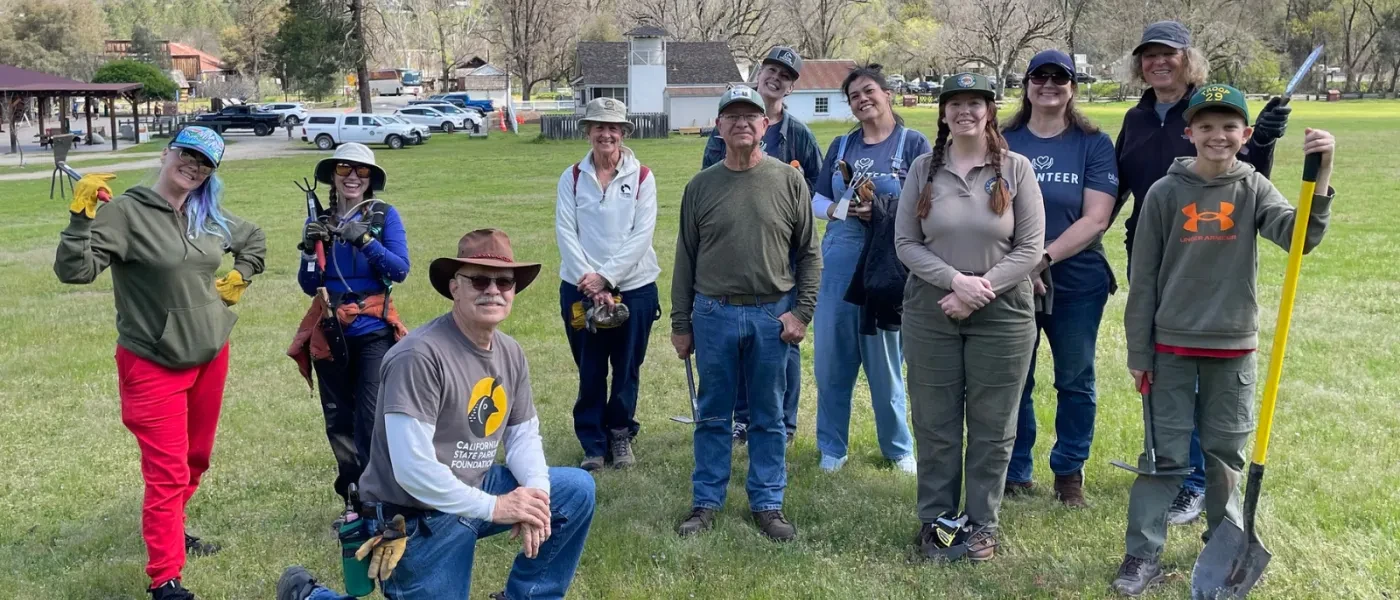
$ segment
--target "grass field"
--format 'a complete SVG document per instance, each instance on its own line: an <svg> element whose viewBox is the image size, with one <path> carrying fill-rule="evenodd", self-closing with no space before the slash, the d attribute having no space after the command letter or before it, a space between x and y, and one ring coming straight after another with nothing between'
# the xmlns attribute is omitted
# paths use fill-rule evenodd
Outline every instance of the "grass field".
<svg viewBox="0 0 1400 600"><path fill-rule="evenodd" d="M572 592L577 598L1103 598L1120 558L1130 476L1107 463L1137 455L1141 441L1140 409L1124 364L1121 293L1109 300L1098 356L1100 403L1098 433L1086 471L1091 510L1067 511L1046 494L1003 504L1003 550L993 564L940 566L913 561L915 481L881 464L863 384L858 387L849 466L834 476L819 472L813 431L815 400L809 340L799 437L790 455L786 512L800 530L799 542L780 546L762 539L751 524L742 485L746 454L736 453L736 474L716 530L695 539L678 539L671 529L689 508L690 429L666 418L687 411L683 369L669 347L667 320L657 323L642 380L638 469L598 474L598 513ZM1278 153L1274 179L1290 199L1298 193L1303 127L1327 127L1340 141L1333 184L1340 189L1326 242L1305 261L1259 526L1276 557L1255 598L1393 598L1400 594L1400 370L1399 233L1392 204L1399 195L1400 102L1299 103ZM58 233L68 221L64 203L47 200L46 181L0 182L0 279L8 297L0 310L0 457L6 467L0 502L10 512L0 532L0 573L7 574L6 597L29 599L145 598L144 550L139 533L140 482L135 441L121 425L113 364L114 334L110 278L78 288L57 283L51 269ZM317 154L224 164L228 206L266 230L270 252L266 269L235 309L241 317L232 338L233 364L212 468L188 510L191 529L224 545L222 554L189 562L184 581L203 599L270 599L282 567L299 562L332 582L339 577L337 546L328 527L339 507L330 485L334 475L319 405L284 352L307 302L294 280L304 197L290 182L311 173ZM443 135L416 149L376 151L390 175L384 198L396 204L408 225L413 273L394 295L408 324L419 325L449 308L426 281L427 262L454 250L461 233L490 225L509 231L519 257L545 262L545 278L518 297L506 330L521 341L529 356L550 464L575 465L582 457L569 422L576 378L559 320L553 277L559 263L551 224L558 174L587 152L584 142L539 142L495 133L486 141ZM634 142L632 146L658 179L661 211L654 244L666 269L659 284L667 297L681 190L700 163L702 138ZM1201 526L1174 529L1164 558L1171 577L1157 597L1186 598ZM472 598L500 590L517 546L502 536L480 544ZM1261 259L1262 349L1268 350L1286 253L1264 244ZM1047 487L1053 387L1041 384L1036 391L1042 434L1035 478ZM1124 105L1094 105L1091 115L1115 136ZM1121 220L1106 239L1110 261L1121 278L1124 262ZM936 115L927 109L904 111L912 127L932 133ZM816 126L822 147L846 126ZM141 181L143 173L126 172L115 183L118 190ZM1041 382L1049 382L1049 355L1040 360Z"/></svg>

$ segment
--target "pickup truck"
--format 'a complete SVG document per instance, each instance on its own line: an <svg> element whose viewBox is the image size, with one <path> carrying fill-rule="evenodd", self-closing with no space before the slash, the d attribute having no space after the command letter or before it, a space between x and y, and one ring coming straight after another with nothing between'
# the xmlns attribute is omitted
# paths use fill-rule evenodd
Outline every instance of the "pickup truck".
<svg viewBox="0 0 1400 600"><path fill-rule="evenodd" d="M267 136L282 125L282 115L263 112L247 105L224 106L219 112L198 115L192 124L209 127L217 132L222 133L229 130L244 129L251 129L256 136Z"/></svg>
<svg viewBox="0 0 1400 600"><path fill-rule="evenodd" d="M473 100L467 92L453 92L437 96L433 96L429 99L438 100L445 100L453 104L476 110L484 115L488 114L495 111L494 102L489 99Z"/></svg>

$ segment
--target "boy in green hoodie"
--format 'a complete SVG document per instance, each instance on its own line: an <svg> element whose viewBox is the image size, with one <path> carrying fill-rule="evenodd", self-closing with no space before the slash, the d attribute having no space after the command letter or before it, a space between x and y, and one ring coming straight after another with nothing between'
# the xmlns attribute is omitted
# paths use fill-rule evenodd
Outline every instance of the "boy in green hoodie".
<svg viewBox="0 0 1400 600"><path fill-rule="evenodd" d="M1262 236L1288 251L1296 217L1295 210L1265 176L1235 157L1251 135L1245 96L1232 86L1216 84L1199 88L1186 109L1187 135L1197 149L1197 157L1178 158L1165 176L1149 189L1136 229L1131 281L1125 314L1129 369L1138 388L1151 394L1158 471L1187 468L1191 431L1198 424L1206 463L1207 538L1227 515L1239 523L1240 507L1237 488L1246 459L1244 448L1255 426L1254 390L1258 333L1256 291L1258 238ZM1120 595L1137 596L1164 578L1159 560L1167 535L1166 514L1183 476L1138 476L1131 490L1125 556L1112 586ZM1327 131L1308 129L1303 152L1323 155L1316 188L1327 193L1315 196L1307 225L1305 254L1319 244L1325 231L1334 192L1329 186L1335 140ZM1144 455L1139 466L1148 468Z"/></svg>

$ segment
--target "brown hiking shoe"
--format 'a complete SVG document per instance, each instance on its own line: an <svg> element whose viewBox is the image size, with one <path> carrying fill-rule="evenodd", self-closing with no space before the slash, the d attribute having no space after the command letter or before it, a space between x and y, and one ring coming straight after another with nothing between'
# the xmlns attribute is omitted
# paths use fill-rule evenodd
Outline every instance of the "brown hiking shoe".
<svg viewBox="0 0 1400 600"><path fill-rule="evenodd" d="M794 525L789 522L781 510L768 510L764 511L754 511L752 515L757 526L764 535L776 541L790 541L796 538L797 531Z"/></svg>
<svg viewBox="0 0 1400 600"><path fill-rule="evenodd" d="M705 508L694 508L684 520L678 524L676 530L679 535L683 537L693 535L712 527L716 510Z"/></svg>
<svg viewBox="0 0 1400 600"><path fill-rule="evenodd" d="M995 552L998 545L998 541L995 532L984 530L978 530L971 535L967 542L968 546L967 557L970 561L978 562L991 561L995 556Z"/></svg>
<svg viewBox="0 0 1400 600"><path fill-rule="evenodd" d="M611 443L609 452L613 468L624 469L635 465L636 459L630 444L631 432L625 428L610 430Z"/></svg>
<svg viewBox="0 0 1400 600"><path fill-rule="evenodd" d="M1034 491L1034 483L1030 481L1020 482L1007 481L1004 486L1004 497L1009 498L1030 497Z"/></svg>
<svg viewBox="0 0 1400 600"><path fill-rule="evenodd" d="M586 471L592 472L601 469L605 466L605 458L602 456L586 456L580 464L580 468Z"/></svg>
<svg viewBox="0 0 1400 600"><path fill-rule="evenodd" d="M1067 508L1085 508L1089 506L1083 494L1083 475L1082 471L1069 475L1056 475L1053 488L1056 496Z"/></svg>

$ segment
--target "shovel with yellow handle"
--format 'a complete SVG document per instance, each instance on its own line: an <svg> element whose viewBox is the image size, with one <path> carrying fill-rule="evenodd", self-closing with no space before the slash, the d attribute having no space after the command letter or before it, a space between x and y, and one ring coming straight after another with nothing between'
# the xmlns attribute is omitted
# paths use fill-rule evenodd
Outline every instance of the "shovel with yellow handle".
<svg viewBox="0 0 1400 600"><path fill-rule="evenodd" d="M1312 203L1323 154L1313 153L1305 156L1301 194L1297 209L1280 305L1251 463L1249 467L1243 507L1243 527L1227 518L1222 521L1198 557L1192 572L1192 598L1198 600L1232 599L1245 597L1262 575L1272 556L1256 535L1255 522L1279 386Z"/></svg>

